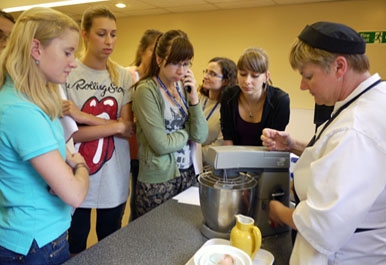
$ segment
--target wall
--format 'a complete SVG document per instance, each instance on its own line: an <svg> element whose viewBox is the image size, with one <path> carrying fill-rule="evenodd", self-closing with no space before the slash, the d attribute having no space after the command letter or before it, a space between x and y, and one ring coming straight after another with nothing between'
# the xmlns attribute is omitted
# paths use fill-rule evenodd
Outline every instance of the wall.
<svg viewBox="0 0 386 265"><path fill-rule="evenodd" d="M245 48L255 46L265 49L269 55L271 75L275 85L290 93L292 113L297 117L291 117L291 130L301 128L312 134L314 125L304 122L311 119L314 102L308 92L301 91L299 87L300 75L292 70L288 62L288 55L290 47L296 37L306 25L321 20L327 20L347 24L359 31L386 31L386 0L363 0L357 1L325 2L310 4L227 10L221 11L197 12L178 14L151 16L142 16L123 18L118 21L118 43L112 58L124 66L128 65L133 61L138 42L144 31L149 28L154 28L163 31L176 28L181 29L187 32L195 48L195 55L192 68L198 81L202 79L202 71L206 66L208 60L215 56L226 56L236 61ZM378 72L386 79L386 68L383 61L386 57L386 44L368 44L367 53L370 59L372 72ZM307 138L303 131L301 137ZM308 119L300 119L305 115Z"/></svg>

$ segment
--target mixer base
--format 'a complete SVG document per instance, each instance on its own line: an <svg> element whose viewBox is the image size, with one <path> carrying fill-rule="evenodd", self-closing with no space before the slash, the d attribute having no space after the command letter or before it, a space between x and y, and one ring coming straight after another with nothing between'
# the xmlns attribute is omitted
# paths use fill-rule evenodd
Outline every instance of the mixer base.
<svg viewBox="0 0 386 265"><path fill-rule="evenodd" d="M215 231L210 228L204 223L202 225L200 230L201 232L205 237L209 239L213 238L217 238L230 239L230 231L229 233L219 232Z"/></svg>

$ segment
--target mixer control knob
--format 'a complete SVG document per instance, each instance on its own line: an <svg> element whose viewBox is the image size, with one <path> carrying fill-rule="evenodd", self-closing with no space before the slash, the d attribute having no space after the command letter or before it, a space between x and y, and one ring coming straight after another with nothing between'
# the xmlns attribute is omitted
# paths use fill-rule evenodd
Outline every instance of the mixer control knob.
<svg viewBox="0 0 386 265"><path fill-rule="evenodd" d="M281 187L277 187L275 188L274 188L272 193L271 194L271 200L276 200L280 201L284 198L286 194L284 189Z"/></svg>

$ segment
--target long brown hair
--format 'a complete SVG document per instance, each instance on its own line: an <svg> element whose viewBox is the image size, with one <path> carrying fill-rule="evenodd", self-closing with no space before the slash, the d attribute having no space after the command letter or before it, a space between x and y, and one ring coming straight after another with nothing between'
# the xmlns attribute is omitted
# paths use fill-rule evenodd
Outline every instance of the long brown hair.
<svg viewBox="0 0 386 265"><path fill-rule="evenodd" d="M181 30L169 30L160 36L156 43L149 68L149 72L143 79L150 77L156 76L159 72L160 68L156 60L157 56L163 60L166 60L165 65L172 63L177 63L186 60L192 59L194 55L194 51L193 46L189 40L187 34Z"/></svg>
<svg viewBox="0 0 386 265"><path fill-rule="evenodd" d="M135 61L134 61L133 65L138 66L142 63L142 55L147 48L154 43L157 39L162 33L163 32L153 29L150 29L146 30L140 40L136 53Z"/></svg>
<svg viewBox="0 0 386 265"><path fill-rule="evenodd" d="M269 61L267 53L262 49L260 48L255 47L251 47L246 49L240 57L237 63L237 69L240 70L248 70L257 73L267 73L269 69ZM272 85L272 80L268 78L267 82Z"/></svg>

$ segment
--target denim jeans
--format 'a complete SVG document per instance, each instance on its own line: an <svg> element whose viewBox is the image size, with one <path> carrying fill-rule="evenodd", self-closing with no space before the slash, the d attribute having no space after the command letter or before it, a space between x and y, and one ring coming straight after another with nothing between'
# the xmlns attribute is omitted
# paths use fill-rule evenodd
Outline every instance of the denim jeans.
<svg viewBox="0 0 386 265"><path fill-rule="evenodd" d="M70 258L69 247L67 239L67 232L66 232L51 242L40 248L38 246L36 241L34 240L29 251L28 255L22 255L11 251L7 249L0 246L0 265L58 265L63 263Z"/></svg>

